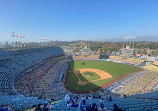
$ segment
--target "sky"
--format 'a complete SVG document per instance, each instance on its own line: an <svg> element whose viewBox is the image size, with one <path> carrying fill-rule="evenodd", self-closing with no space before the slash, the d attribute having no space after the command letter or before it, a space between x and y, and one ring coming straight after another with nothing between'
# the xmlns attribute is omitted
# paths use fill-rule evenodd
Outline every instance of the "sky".
<svg viewBox="0 0 158 111"><path fill-rule="evenodd" d="M66 41L77 40L105 40L109 38L118 38L128 36L137 36L135 37L144 36L158 36L158 0L0 0L0 41L16 41L17 38L20 41L31 41L29 42L35 41L39 42L41 38L49 38L52 40ZM10 37L10 32L25 33L25 39Z"/></svg>

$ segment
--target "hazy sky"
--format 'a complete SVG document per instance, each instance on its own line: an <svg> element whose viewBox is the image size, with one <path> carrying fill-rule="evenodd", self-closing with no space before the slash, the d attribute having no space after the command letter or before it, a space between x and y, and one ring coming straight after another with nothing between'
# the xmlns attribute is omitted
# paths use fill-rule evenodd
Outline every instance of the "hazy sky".
<svg viewBox="0 0 158 111"><path fill-rule="evenodd" d="M15 40L15 38L10 37L10 33L13 32L24 33L25 37L22 41L40 41L40 38L44 37L47 38L51 38L51 40L82 40L80 39L89 40L106 40L106 38L115 38L134 35L137 36L158 36L158 0L0 0L0 41L8 41Z"/></svg>

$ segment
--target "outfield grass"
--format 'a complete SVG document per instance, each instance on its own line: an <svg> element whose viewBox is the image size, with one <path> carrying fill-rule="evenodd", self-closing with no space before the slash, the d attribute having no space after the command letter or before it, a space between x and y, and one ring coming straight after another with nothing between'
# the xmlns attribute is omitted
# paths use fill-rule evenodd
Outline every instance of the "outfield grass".
<svg viewBox="0 0 158 111"><path fill-rule="evenodd" d="M81 92L86 92L97 89L98 88L101 86L102 86L107 83L116 79L126 74L138 71L142 70L141 69L137 67L127 65L123 64L116 63L112 62L104 61L73 61L75 62L70 62L69 65L70 65L70 69L68 77L67 84L68 88L74 91L74 92L78 92L83 93ZM88 69L86 68L90 69L89 68L102 70L106 72L107 72L112 75L113 78L102 80L97 81L88 83L85 85L84 86L78 85L78 80L74 73L73 72L74 70L81 69ZM85 74L81 74L79 75L80 79L88 81L94 80L95 78L91 77L93 78L85 78Z"/></svg>

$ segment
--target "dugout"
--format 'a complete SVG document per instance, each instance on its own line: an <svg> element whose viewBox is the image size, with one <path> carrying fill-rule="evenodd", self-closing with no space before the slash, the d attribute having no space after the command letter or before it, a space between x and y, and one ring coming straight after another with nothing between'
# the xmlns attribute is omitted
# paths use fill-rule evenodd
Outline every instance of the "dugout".
<svg viewBox="0 0 158 111"><path fill-rule="evenodd" d="M109 59L109 55L100 55L99 58L102 59Z"/></svg>

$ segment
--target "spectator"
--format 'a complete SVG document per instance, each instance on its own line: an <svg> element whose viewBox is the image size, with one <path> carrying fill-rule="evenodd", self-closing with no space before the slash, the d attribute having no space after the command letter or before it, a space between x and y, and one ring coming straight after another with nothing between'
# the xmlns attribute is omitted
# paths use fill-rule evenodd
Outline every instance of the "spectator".
<svg viewBox="0 0 158 111"><path fill-rule="evenodd" d="M89 109L88 103L87 105L85 100L84 98L82 102L80 102L80 111L87 111L88 107Z"/></svg>
<svg viewBox="0 0 158 111"><path fill-rule="evenodd" d="M105 101L105 99L103 97L100 101L100 103L104 103Z"/></svg>
<svg viewBox="0 0 158 111"><path fill-rule="evenodd" d="M81 99L84 100L87 98L84 96L83 95Z"/></svg>
<svg viewBox="0 0 158 111"><path fill-rule="evenodd" d="M38 104L35 109L35 111L41 111L42 109L41 110L41 106L42 105Z"/></svg>
<svg viewBox="0 0 158 111"><path fill-rule="evenodd" d="M44 111L49 111L49 107L48 109L47 104L44 104L43 108L41 109Z"/></svg>
<svg viewBox="0 0 158 111"><path fill-rule="evenodd" d="M106 111L108 110L104 109L104 104L100 103L102 104L100 104L101 108L99 111Z"/></svg>
<svg viewBox="0 0 158 111"><path fill-rule="evenodd" d="M93 98L90 96L88 96L88 99L91 100Z"/></svg>
<svg viewBox="0 0 158 111"><path fill-rule="evenodd" d="M109 96L108 101L113 101L111 96Z"/></svg>
<svg viewBox="0 0 158 111"><path fill-rule="evenodd" d="M67 107L71 107L71 106L70 102L67 102Z"/></svg>
<svg viewBox="0 0 158 111"><path fill-rule="evenodd" d="M94 99L97 97L94 95L93 98Z"/></svg>
<svg viewBox="0 0 158 111"><path fill-rule="evenodd" d="M71 108L72 107L78 107L79 105L73 101L72 102Z"/></svg>
<svg viewBox="0 0 158 111"><path fill-rule="evenodd" d="M65 97L65 101L68 102L70 101L70 98L67 94Z"/></svg>
<svg viewBox="0 0 158 111"><path fill-rule="evenodd" d="M78 99L80 98L76 97L75 100L75 102L78 102Z"/></svg>
<svg viewBox="0 0 158 111"><path fill-rule="evenodd" d="M71 102L77 102L78 101L77 98L73 98Z"/></svg>
<svg viewBox="0 0 158 111"><path fill-rule="evenodd" d="M96 103L93 103L92 106L91 111L98 111L98 109Z"/></svg>
<svg viewBox="0 0 158 111"><path fill-rule="evenodd" d="M120 110L116 104L114 104L113 107L114 107L113 111L123 111L121 108Z"/></svg>
<svg viewBox="0 0 158 111"><path fill-rule="evenodd" d="M91 111L92 105L90 104L86 111Z"/></svg>

